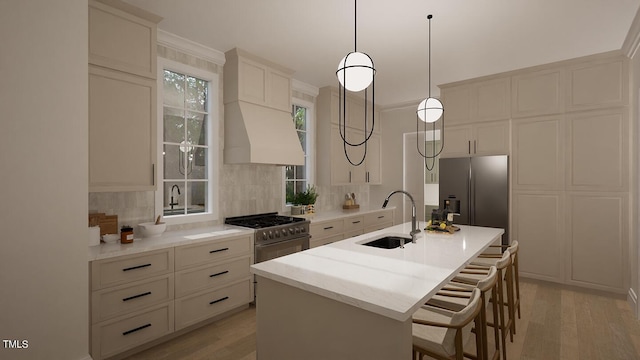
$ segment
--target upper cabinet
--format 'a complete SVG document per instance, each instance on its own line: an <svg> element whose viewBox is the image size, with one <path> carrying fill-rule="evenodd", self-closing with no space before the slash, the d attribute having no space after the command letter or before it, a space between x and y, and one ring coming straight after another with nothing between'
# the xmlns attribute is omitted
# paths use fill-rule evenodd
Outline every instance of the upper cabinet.
<svg viewBox="0 0 640 360"><path fill-rule="evenodd" d="M89 192L112 191L140 191L155 190L156 128L156 24L161 18L119 1L105 0L101 2L89 1Z"/></svg>
<svg viewBox="0 0 640 360"><path fill-rule="evenodd" d="M444 147L440 156L444 158L451 157L477 156L486 155L506 155L510 154L510 124L508 120L503 121L483 122L475 124L452 126L445 125L444 140Z"/></svg>
<svg viewBox="0 0 640 360"><path fill-rule="evenodd" d="M512 112L513 118L527 117L554 114L562 113L564 110L564 80L563 82L564 70L561 68L554 68L550 69L534 71L512 76Z"/></svg>
<svg viewBox="0 0 640 360"><path fill-rule="evenodd" d="M572 66L567 69L567 111L573 111L599 109L607 107L622 106L628 105L629 98L628 83L629 76L628 71L628 59L624 58L618 58L611 60L599 60L587 62Z"/></svg>
<svg viewBox="0 0 640 360"><path fill-rule="evenodd" d="M243 101L284 111L291 112L292 85L291 78L293 71L250 54L238 48L226 52L224 91L224 104L236 101Z"/></svg>
<svg viewBox="0 0 640 360"><path fill-rule="evenodd" d="M510 118L510 77L501 77L492 79L454 84L441 86L441 96L445 112L445 124L454 125L486 121L507 120Z"/></svg>
<svg viewBox="0 0 640 360"><path fill-rule="evenodd" d="M156 25L161 18L119 1L104 1L100 2L91 0L89 4L89 63L100 66L141 76L156 79Z"/></svg>
<svg viewBox="0 0 640 360"><path fill-rule="evenodd" d="M341 99L336 88L327 87L320 89L317 101L317 123L316 127L317 135L317 180L320 185L377 184L382 183L381 150L381 143L379 110L376 108L372 110L371 103L367 103L367 120L365 124L365 114L364 99L347 94L344 106L340 106ZM354 147L347 145L345 150L343 137L350 143L355 144L363 142L366 135L370 135L366 145L366 158L360 163L365 155L365 146ZM343 112L345 118L344 123L339 124L339 107ZM347 154L351 161L347 160Z"/></svg>

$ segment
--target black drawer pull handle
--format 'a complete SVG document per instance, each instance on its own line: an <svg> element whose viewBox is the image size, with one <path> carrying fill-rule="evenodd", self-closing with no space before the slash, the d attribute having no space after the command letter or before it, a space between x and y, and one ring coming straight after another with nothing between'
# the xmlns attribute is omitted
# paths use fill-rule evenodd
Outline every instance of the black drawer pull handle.
<svg viewBox="0 0 640 360"><path fill-rule="evenodd" d="M230 271L224 271L210 275L210 277L214 277L222 275L227 273Z"/></svg>
<svg viewBox="0 0 640 360"><path fill-rule="evenodd" d="M216 300L210 302L209 305L212 305L219 302L229 299L229 297L227 296L224 297L220 299Z"/></svg>
<svg viewBox="0 0 640 360"><path fill-rule="evenodd" d="M126 301L124 302L131 300L141 297L148 296L146 295L151 295L151 291L125 298L122 299L122 301Z"/></svg>
<svg viewBox="0 0 640 360"><path fill-rule="evenodd" d="M381 219L385 217L384 215L382 215L377 217L379 218L377 219Z"/></svg>
<svg viewBox="0 0 640 360"><path fill-rule="evenodd" d="M228 250L230 248L224 248L222 249L212 250L209 252L210 254L224 251Z"/></svg>
<svg viewBox="0 0 640 360"><path fill-rule="evenodd" d="M128 271L143 268L151 266L151 264L149 263L147 264L145 264L131 267L123 269L122 271Z"/></svg>
<svg viewBox="0 0 640 360"><path fill-rule="evenodd" d="M147 324L146 324L136 328L124 332L121 334L125 336L127 335L138 331L149 327L152 325L149 323Z"/></svg>
<svg viewBox="0 0 640 360"><path fill-rule="evenodd" d="M356 224L361 222L360 221L353 221L352 224Z"/></svg>
<svg viewBox="0 0 640 360"><path fill-rule="evenodd" d="M324 227L324 231L325 230L333 229L333 226L327 226L329 227Z"/></svg>

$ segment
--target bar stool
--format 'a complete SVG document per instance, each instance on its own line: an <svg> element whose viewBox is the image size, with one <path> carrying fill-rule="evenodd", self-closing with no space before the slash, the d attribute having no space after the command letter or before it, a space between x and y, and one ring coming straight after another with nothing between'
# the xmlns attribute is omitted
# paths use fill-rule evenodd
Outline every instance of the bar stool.
<svg viewBox="0 0 640 360"><path fill-rule="evenodd" d="M513 282L512 289L515 291L512 295L515 309L517 309L518 319L521 319L520 300L519 275L519 267L518 256L519 244L517 240L513 240L510 245L493 245L489 247L496 248L507 249L510 251L512 260L511 264L512 270L512 278ZM489 254L485 253L480 255L470 263L473 265L489 266L494 264L497 259L502 256L498 254ZM514 319L513 332L515 335L515 321Z"/></svg>
<svg viewBox="0 0 640 360"><path fill-rule="evenodd" d="M489 299L497 299L497 270L495 266L491 266L489 272L485 278L479 281L474 285L463 283L456 283L452 282L447 285L427 302L427 305L458 311L468 305L470 295L474 288L478 288L481 292L481 301L482 305L480 311L482 331L483 357L487 359L495 360L500 358L500 348L499 331L498 326L493 326L494 332L494 338L495 350L490 358L488 352L489 351L487 329L488 324L487 319L487 306L492 305L493 320L493 324L499 324L498 313L498 301L489 301ZM485 293L491 291L490 297Z"/></svg>
<svg viewBox="0 0 640 360"><path fill-rule="evenodd" d="M424 305L412 317L413 351L413 360L422 360L425 355L438 359L464 359L463 345L468 340L471 333L472 320L475 324L476 334L477 359L483 359L482 350L482 329L480 315L481 305L481 291L477 288L472 291L468 305L457 312Z"/></svg>
<svg viewBox="0 0 640 360"><path fill-rule="evenodd" d="M493 297L490 301L497 302L498 306L499 324L494 324L488 323L489 326L496 326L500 329L503 359L506 359L506 343L507 333L509 334L511 343L513 340L514 328L513 307L512 288L511 261L511 254L509 250L505 250L499 259L493 259L497 272L497 297ZM464 269L452 281L452 283L460 282L458 283L476 284L486 276L491 266L470 264ZM506 306L509 319L505 319L504 310ZM505 300L505 294L507 299Z"/></svg>

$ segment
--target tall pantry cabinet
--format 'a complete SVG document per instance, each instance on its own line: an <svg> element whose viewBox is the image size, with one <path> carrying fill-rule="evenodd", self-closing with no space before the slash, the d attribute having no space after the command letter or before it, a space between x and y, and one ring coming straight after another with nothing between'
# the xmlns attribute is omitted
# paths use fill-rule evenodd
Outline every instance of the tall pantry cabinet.
<svg viewBox="0 0 640 360"><path fill-rule="evenodd" d="M630 237L630 170L632 162L629 111L628 59L617 53L606 53L520 70L500 75L509 80L510 92L506 102L509 114L511 144L510 181L512 238L520 242L520 271L523 276L622 293L626 293L628 286L626 270L628 265L627 251ZM442 94L445 110L461 118L468 113L473 114L473 106L458 108L465 89L483 83L482 79L442 87ZM494 107L503 109L504 98L498 97ZM494 135L498 140L503 136L499 129ZM457 101L448 101L452 96Z"/></svg>
<svg viewBox="0 0 640 360"><path fill-rule="evenodd" d="M90 1L89 7L89 191L134 191L155 190L156 127L156 25L162 18L117 0Z"/></svg>
<svg viewBox="0 0 640 360"><path fill-rule="evenodd" d="M317 154L330 154L330 156L317 157L317 182L322 185L359 185L366 184L377 185L382 183L381 154L380 113L378 107L372 110L371 103L367 103L366 124L365 123L365 103L363 99L348 93L346 99L344 110L345 119L342 129L339 123L339 104L340 100L337 88L325 87L320 89L317 101ZM343 135L347 142L354 144L364 142L365 136L371 134L365 146L354 147L344 146ZM347 160L346 153L352 161Z"/></svg>

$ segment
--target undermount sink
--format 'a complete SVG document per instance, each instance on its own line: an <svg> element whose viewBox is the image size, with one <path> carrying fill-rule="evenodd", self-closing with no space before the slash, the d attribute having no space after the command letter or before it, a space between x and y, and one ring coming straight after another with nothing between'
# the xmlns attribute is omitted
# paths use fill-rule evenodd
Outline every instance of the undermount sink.
<svg viewBox="0 0 640 360"><path fill-rule="evenodd" d="M403 244L410 243L412 238L403 237L399 236L384 236L386 237L379 238L362 244L362 245L380 248L387 249L393 249L399 247Z"/></svg>

